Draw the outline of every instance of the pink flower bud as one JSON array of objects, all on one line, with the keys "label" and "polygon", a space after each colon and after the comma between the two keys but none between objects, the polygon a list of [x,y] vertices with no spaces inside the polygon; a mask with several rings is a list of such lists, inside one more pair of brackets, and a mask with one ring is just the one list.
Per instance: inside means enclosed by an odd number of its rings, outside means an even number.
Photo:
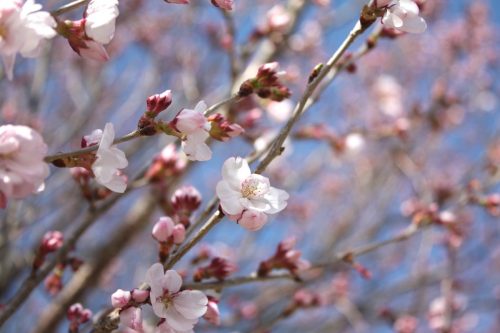
[{"label": "pink flower bud", "polygon": [[147,103],[147,110],[152,119],[155,117],[161,112],[168,108],[172,102],[172,95],[171,90],[167,90],[162,93],[153,95],[147,98],[146,105]]},{"label": "pink flower bud", "polygon": [[174,228],[172,234],[174,243],[177,244],[181,244],[185,239],[186,232],[185,228],[183,224],[176,224]]},{"label": "pink flower bud", "polygon": [[217,7],[226,10],[231,10],[233,9],[234,1],[232,0],[211,0],[212,4]]},{"label": "pink flower bud", "polygon": [[47,231],[43,237],[40,248],[44,253],[53,252],[59,249],[63,244],[63,239],[64,241],[63,235],[61,232],[57,231]]},{"label": "pink flower bud", "polygon": [[136,289],[138,288],[134,289],[133,289],[131,293],[131,296],[134,301],[138,303],[142,303],[146,301],[149,296],[150,292],[147,290]]},{"label": "pink flower bud", "polygon": [[174,228],[174,224],[171,218],[169,217],[161,217],[158,221],[154,226],[152,232],[153,237],[158,241],[161,242],[166,242],[171,235],[172,237],[172,235]]},{"label": "pink flower bud", "polygon": [[183,186],[175,191],[171,198],[171,202],[174,209],[178,215],[184,215],[189,217],[195,210],[199,208],[202,199],[200,193],[195,187],[191,186]]},{"label": "pink flower bud", "polygon": [[220,325],[220,314],[217,302],[215,299],[209,296],[208,298],[209,300],[207,306],[207,310],[203,318],[212,324],[218,326]]},{"label": "pink flower bud", "polygon": [[245,210],[242,215],[238,222],[241,226],[251,231],[256,231],[262,228],[267,222],[267,216],[265,213],[254,211],[249,210]]},{"label": "pink flower bud", "polygon": [[238,136],[245,131],[241,126],[235,123],[232,123],[227,120],[220,114],[214,114],[207,119],[211,123],[211,127],[209,133],[211,137],[215,139],[223,142],[227,141],[231,138]]},{"label": "pink flower bud", "polygon": [[117,289],[111,296],[111,302],[113,307],[116,308],[122,308],[128,304],[131,298],[131,294],[129,291],[125,291],[121,289]]}]

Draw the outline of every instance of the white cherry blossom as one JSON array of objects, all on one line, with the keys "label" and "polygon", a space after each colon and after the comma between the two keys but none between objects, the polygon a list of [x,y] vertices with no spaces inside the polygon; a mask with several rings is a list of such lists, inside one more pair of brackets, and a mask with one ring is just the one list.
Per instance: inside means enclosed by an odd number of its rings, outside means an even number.
[{"label": "white cherry blossom", "polygon": [[272,187],[269,182],[268,178],[258,174],[252,174],[249,166],[246,160],[240,157],[232,157],[225,161],[222,170],[222,180],[216,185],[216,193],[219,198],[222,209],[228,214],[236,218],[245,227],[251,230],[256,230],[263,226],[267,220],[267,214],[274,214],[279,212],[286,207],[289,196],[286,191]]},{"label": "white cherry blossom", "polygon": [[42,5],[34,3],[34,0],[28,0],[24,3],[20,0],[2,0],[0,3],[0,55],[4,64],[6,73],[8,78],[12,80],[15,59],[18,52],[24,57],[34,57],[38,56],[41,46],[44,40],[52,38],[56,35],[55,27],[56,23],[52,16],[47,11],[40,11]]},{"label": "white cherry blossom", "polygon": [[417,4],[411,0],[394,0],[387,5],[388,8],[382,19],[382,23],[387,27],[410,33],[421,33],[425,31],[427,27],[425,20],[419,16],[419,9]]},{"label": "white cherry blossom", "polygon": [[116,19],[119,14],[118,5],[118,0],[91,0],[86,10],[85,23],[85,32],[88,37],[101,44],[108,44],[114,36]]},{"label": "white cherry blossom", "polygon": [[150,298],[154,313],[159,317],[165,319],[165,324],[159,332],[184,333],[191,332],[198,319],[206,313],[207,309],[208,300],[203,292],[196,290],[186,290],[180,291],[182,284],[182,278],[176,271],[172,270],[164,271],[163,267],[160,263],[156,263],[147,270],[145,282],[151,287]]},{"label": "white cherry blossom", "polygon": [[175,125],[178,130],[186,136],[186,138],[182,143],[183,150],[189,159],[192,160],[205,161],[211,159],[212,153],[209,147],[205,142],[209,138],[210,124],[204,115],[205,110],[208,108],[204,101],[201,101],[196,105],[194,110],[188,109],[184,109],[176,116]]},{"label": "white cherry blossom", "polygon": [[[127,168],[128,162],[124,152],[112,145],[115,137],[114,127],[111,123],[107,123],[102,134],[99,144],[99,147],[96,154],[97,159],[92,165],[92,170],[95,176],[97,182],[114,192],[123,193],[126,188],[126,180],[120,174],[119,169]],[[92,134],[93,138],[96,134],[95,130]]]}]

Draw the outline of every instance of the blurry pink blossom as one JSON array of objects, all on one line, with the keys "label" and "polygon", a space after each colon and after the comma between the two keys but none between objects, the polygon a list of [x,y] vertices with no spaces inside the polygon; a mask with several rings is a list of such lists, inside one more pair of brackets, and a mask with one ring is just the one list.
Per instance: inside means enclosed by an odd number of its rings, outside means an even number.
[{"label": "blurry pink blossom", "polygon": [[35,192],[43,190],[45,178],[49,175],[49,170],[48,165],[44,162],[44,158],[47,151],[47,147],[39,133],[28,127],[19,125],[4,125],[0,127],[0,193],[2,198],[0,208],[4,208],[9,198],[22,199]]},{"label": "blurry pink blossom", "polygon": [[163,0],[168,3],[179,4],[188,4],[190,3],[189,0]]},{"label": "blurry pink blossom", "polygon": [[233,157],[225,160],[222,170],[222,180],[216,185],[216,191],[219,198],[221,207],[226,213],[235,217],[242,226],[250,230],[258,230],[267,222],[267,214],[274,214],[279,212],[286,207],[289,196],[287,192],[270,186],[269,179],[259,174],[252,174],[247,161],[240,157],[235,158]]},{"label": "blurry pink blossom", "polygon": [[147,270],[145,282],[151,287],[150,296],[154,313],[161,318],[165,318],[166,325],[174,332],[184,332],[192,330],[194,325],[199,321],[197,320],[206,313],[207,309],[208,299],[201,291],[195,290],[188,290],[180,291],[182,283],[182,278],[176,271],[172,270],[164,271],[162,264],[156,263]]},{"label": "blurry pink blossom", "polygon": [[234,5],[234,0],[211,0],[212,4],[215,6],[225,10],[232,10]]},{"label": "blurry pink blossom", "polygon": [[374,84],[372,89],[375,97],[376,104],[385,115],[396,117],[401,115],[403,111],[403,107],[402,98],[403,90],[401,86],[395,78],[389,75],[383,75],[378,77]]},{"label": "blurry pink blossom", "polygon": [[290,14],[284,6],[280,5],[276,5],[270,9],[267,13],[267,25],[270,31],[278,31],[283,32],[287,30],[291,22],[291,18]]},{"label": "blurry pink blossom", "polygon": [[28,0],[23,4],[21,0],[2,0],[0,4],[0,56],[4,63],[6,75],[9,79],[13,79],[13,72],[16,55],[18,52],[24,57],[36,57],[39,53],[43,40],[53,38],[56,34],[55,28],[57,24],[49,12],[41,11],[42,5],[34,3],[34,0]]},{"label": "blurry pink blossom", "polygon": [[409,33],[421,33],[425,31],[427,27],[425,20],[419,16],[419,9],[417,4],[411,0],[394,0],[388,5],[388,9],[382,19],[382,22],[386,27]]},{"label": "blurry pink blossom", "polygon": [[205,314],[203,318],[212,324],[218,326],[220,325],[220,312],[218,306],[218,301],[215,297],[208,296],[207,312]]},{"label": "blurry pink blossom", "polygon": [[[92,170],[96,178],[97,182],[114,192],[123,193],[126,188],[126,180],[120,175],[119,170],[127,167],[128,163],[127,159],[123,151],[113,146],[113,142],[115,137],[114,127],[111,123],[107,123],[102,134],[96,155],[97,159],[92,165]],[[92,135],[99,133],[94,131]]]},{"label": "blurry pink blossom", "polygon": [[280,123],[287,121],[291,115],[293,110],[293,105],[291,101],[289,100],[283,100],[285,101],[279,102],[271,101],[267,106],[267,111],[270,117],[274,120]]},{"label": "blurry pink blossom", "polygon": [[417,329],[418,325],[418,321],[415,317],[408,315],[403,315],[396,320],[393,326],[395,332],[400,333],[415,333]]},{"label": "blurry pink blossom", "polygon": [[210,125],[203,113],[208,108],[204,101],[201,101],[196,105],[194,110],[188,109],[182,109],[173,121],[175,127],[186,136],[182,143],[182,147],[189,160],[205,161],[210,159],[212,155],[211,150],[205,142],[209,137]]}]

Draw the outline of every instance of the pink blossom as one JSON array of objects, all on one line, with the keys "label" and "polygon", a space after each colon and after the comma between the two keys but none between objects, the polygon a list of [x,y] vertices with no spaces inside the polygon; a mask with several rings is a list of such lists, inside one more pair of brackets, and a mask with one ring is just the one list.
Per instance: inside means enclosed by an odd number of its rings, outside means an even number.
[{"label": "pink blossom", "polygon": [[149,268],[146,274],[146,283],[151,287],[150,297],[154,313],[160,318],[164,318],[167,326],[174,332],[184,332],[192,330],[198,319],[206,313],[208,300],[206,296],[201,291],[195,290],[188,290],[180,291],[182,283],[182,279],[176,271],[172,270],[164,271],[162,264],[156,263]]},{"label": "pink blossom", "polygon": [[256,231],[261,229],[267,222],[268,218],[266,214],[265,213],[249,210],[245,210],[241,216],[237,220],[238,224],[250,231]]},{"label": "pink blossom", "polygon": [[174,227],[174,223],[170,217],[161,217],[158,222],[154,225],[152,232],[153,237],[158,241],[161,242],[166,242],[172,235]]},{"label": "pink blossom", "polygon": [[121,308],[128,304],[131,298],[131,294],[129,291],[125,291],[121,289],[117,289],[111,296],[111,302],[113,307],[116,308]]},{"label": "pink blossom", "polygon": [[43,189],[45,179],[49,174],[49,170],[48,165],[43,161],[47,151],[47,147],[39,133],[28,127],[19,125],[4,125],[0,127],[0,192],[2,195],[2,200],[5,204],[9,198],[20,199],[24,198],[31,194]]},{"label": "pink blossom", "polygon": [[411,0],[394,0],[389,4],[386,12],[382,19],[382,22],[386,27],[409,33],[421,33],[425,31],[427,27],[425,20],[419,16],[419,9],[416,3]]},{"label": "pink blossom", "polygon": [[232,10],[234,5],[234,0],[211,0],[212,4],[215,6],[225,10]]},{"label": "pink blossom", "polygon": [[218,301],[213,297],[209,296],[208,301],[206,314],[204,315],[204,319],[214,325],[219,326],[221,321],[220,318],[220,312],[218,306]]},{"label": "pink blossom", "polygon": [[149,296],[149,291],[147,290],[137,289],[137,288],[132,290],[131,295],[132,299],[136,302],[141,303],[146,301]]},{"label": "pink blossom", "polygon": [[278,31],[283,32],[287,30],[291,22],[291,17],[289,13],[284,6],[280,5],[276,5],[269,10],[267,14],[267,25],[271,31]]},{"label": "pink blossom", "polygon": [[49,12],[41,11],[42,5],[34,3],[34,0],[28,0],[23,4],[21,0],[2,0],[0,7],[0,52],[8,79],[12,79],[16,54],[19,53],[24,57],[36,57],[39,53],[42,44],[44,40],[52,38],[56,35],[55,28],[57,24]]},{"label": "pink blossom", "polygon": [[175,127],[186,136],[182,143],[182,147],[189,160],[205,161],[210,159],[212,154],[211,150],[205,142],[209,138],[210,125],[203,112],[208,108],[204,101],[201,101],[196,105],[194,110],[188,109],[184,109],[178,114],[174,120]]},{"label": "pink blossom", "polygon": [[188,0],[163,0],[168,3],[179,4],[188,4],[191,2]]},{"label": "pink blossom", "polygon": [[176,244],[180,244],[185,240],[186,234],[186,230],[183,224],[176,224],[174,228],[172,233],[173,241]]}]

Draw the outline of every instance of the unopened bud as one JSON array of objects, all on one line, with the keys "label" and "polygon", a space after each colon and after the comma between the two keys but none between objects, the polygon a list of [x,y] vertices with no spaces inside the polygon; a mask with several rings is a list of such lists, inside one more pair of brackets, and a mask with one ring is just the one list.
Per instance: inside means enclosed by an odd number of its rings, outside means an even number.
[{"label": "unopened bud", "polygon": [[158,114],[166,109],[171,105],[172,101],[172,95],[171,90],[167,90],[162,93],[153,95],[147,98],[146,102],[147,106],[147,111],[145,115],[151,118],[155,118]]}]

